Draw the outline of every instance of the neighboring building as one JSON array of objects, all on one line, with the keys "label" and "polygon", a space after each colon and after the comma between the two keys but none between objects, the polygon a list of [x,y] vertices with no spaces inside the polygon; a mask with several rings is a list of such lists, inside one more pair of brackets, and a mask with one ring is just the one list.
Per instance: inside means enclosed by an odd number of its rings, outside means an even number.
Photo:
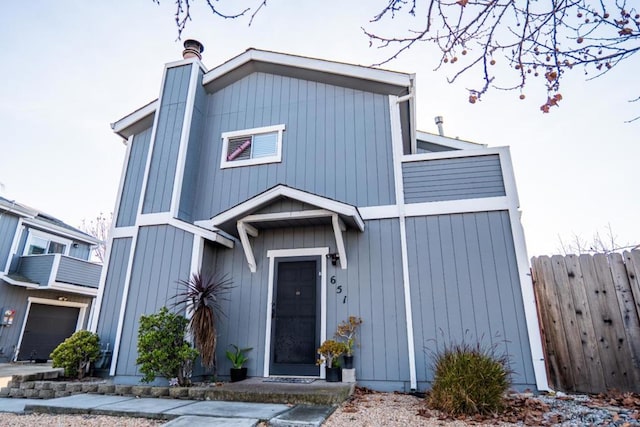
[{"label": "neighboring building", "polygon": [[91,319],[101,273],[101,265],[89,261],[92,249],[101,241],[42,212],[0,197],[0,310],[0,362],[28,360],[48,360],[51,352],[58,344],[78,330],[87,328]]},{"label": "neighboring building", "polygon": [[109,374],[121,382],[137,383],[141,376],[135,364],[139,317],[171,304],[180,280],[199,270],[229,273],[235,283],[219,328],[218,373],[223,377],[230,365],[223,355],[230,343],[252,348],[248,365],[250,376],[290,375],[324,377],[324,368],[315,366],[317,346],[334,334],[337,324],[352,314],[363,318],[355,361],[359,384],[383,390],[425,389],[433,378],[431,353],[454,342],[479,340],[508,353],[514,371],[513,382],[517,388],[547,389],[547,384],[535,304],[509,151],[416,131],[414,88],[414,75],[253,49],[209,70],[200,62],[197,42],[185,49],[185,59],[165,65],[159,99],[112,124],[115,133],[127,140],[127,151],[107,257],[108,269],[98,298],[99,314],[92,327],[114,351]]}]

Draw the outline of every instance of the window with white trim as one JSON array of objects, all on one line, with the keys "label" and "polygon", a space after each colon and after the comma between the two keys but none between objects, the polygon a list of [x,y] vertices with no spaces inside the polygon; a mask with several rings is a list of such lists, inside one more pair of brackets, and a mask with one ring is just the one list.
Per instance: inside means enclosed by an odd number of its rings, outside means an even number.
[{"label": "window with white trim", "polygon": [[223,147],[221,159],[221,168],[226,168],[253,165],[269,163],[280,162],[282,154],[282,138],[285,128],[285,124],[222,133]]},{"label": "window with white trim", "polygon": [[36,230],[30,229],[24,249],[23,255],[30,255],[51,254],[58,253],[68,255],[70,245],[72,244],[72,241],[60,237]]}]

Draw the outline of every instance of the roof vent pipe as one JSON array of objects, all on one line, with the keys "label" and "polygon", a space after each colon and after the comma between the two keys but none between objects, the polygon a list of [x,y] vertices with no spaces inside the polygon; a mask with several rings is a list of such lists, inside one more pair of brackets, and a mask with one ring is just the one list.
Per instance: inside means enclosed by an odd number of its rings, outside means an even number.
[{"label": "roof vent pipe", "polygon": [[183,45],[185,49],[183,51],[183,58],[186,59],[196,57],[200,60],[202,58],[201,54],[204,50],[203,44],[196,40],[192,39],[187,39]]},{"label": "roof vent pipe", "polygon": [[433,119],[435,119],[435,124],[437,125],[439,134],[440,136],[444,136],[443,121],[443,117],[441,116],[437,116]]}]

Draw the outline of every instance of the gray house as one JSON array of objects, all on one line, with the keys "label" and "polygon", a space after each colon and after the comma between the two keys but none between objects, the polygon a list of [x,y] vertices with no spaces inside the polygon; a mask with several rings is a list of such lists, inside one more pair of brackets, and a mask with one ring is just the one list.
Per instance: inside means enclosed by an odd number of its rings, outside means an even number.
[{"label": "gray house", "polygon": [[51,352],[58,344],[78,330],[87,328],[91,320],[102,269],[101,265],[89,261],[92,248],[99,243],[97,239],[45,213],[0,197],[0,311],[0,362],[27,360],[48,360]]},{"label": "gray house", "polygon": [[516,388],[547,389],[547,384],[536,310],[508,147],[493,148],[415,130],[415,75],[252,49],[210,70],[200,62],[200,44],[189,40],[184,59],[165,65],[159,98],[111,125],[115,133],[127,141],[127,151],[106,263],[108,268],[98,296],[99,315],[91,327],[114,349],[109,374],[124,383],[137,383],[141,376],[135,366],[139,316],[155,312],[176,294],[178,281],[199,270],[229,273],[235,283],[219,330],[218,371],[223,376],[230,368],[223,351],[231,344],[253,348],[248,365],[250,376],[308,376],[324,378],[324,367],[315,366],[315,349],[335,332],[337,324],[352,315],[363,318],[355,361],[359,383],[380,390],[425,389],[433,377],[430,354],[446,345],[464,340],[496,345],[510,356]]}]

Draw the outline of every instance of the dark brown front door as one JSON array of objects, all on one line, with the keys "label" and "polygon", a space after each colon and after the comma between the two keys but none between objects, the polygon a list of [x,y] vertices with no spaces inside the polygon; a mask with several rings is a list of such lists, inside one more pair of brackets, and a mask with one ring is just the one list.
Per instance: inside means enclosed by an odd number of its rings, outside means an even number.
[{"label": "dark brown front door", "polygon": [[317,357],[316,350],[319,344],[319,323],[320,319],[319,294],[319,258],[299,260],[277,260],[274,295],[274,300],[272,308],[271,354],[270,375],[319,376],[319,367],[315,364]]},{"label": "dark brown front door", "polygon": [[36,359],[44,361],[50,359],[50,353],[62,342],[73,334],[76,330],[80,309],[76,307],[55,306],[51,305],[33,303],[31,304],[26,324],[19,351],[18,360],[34,360]]}]

